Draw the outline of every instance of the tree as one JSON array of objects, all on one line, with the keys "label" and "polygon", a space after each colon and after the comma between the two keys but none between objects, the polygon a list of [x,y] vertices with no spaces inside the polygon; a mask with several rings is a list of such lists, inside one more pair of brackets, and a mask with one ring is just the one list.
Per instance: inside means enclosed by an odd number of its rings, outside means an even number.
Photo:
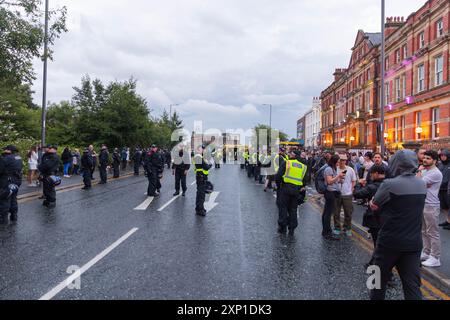
[{"label": "tree", "polygon": [[[42,9],[42,0],[0,0],[0,86],[15,86],[25,83],[30,83],[35,79],[35,75],[32,65],[32,59],[42,57],[41,50],[44,44],[44,13]],[[49,12],[49,31],[48,38],[49,48],[47,55],[51,60],[52,56],[51,47],[56,39],[64,32],[67,32],[66,23],[66,19],[67,9],[64,7],[57,10],[53,10]]]},{"label": "tree", "polygon": [[[274,129],[267,125],[262,124],[258,124],[254,129],[258,138],[258,143],[259,141],[260,132],[265,129],[267,133],[267,137],[268,141],[266,142],[268,146],[269,145],[269,141],[272,135],[272,130],[273,132],[273,134],[278,136],[280,141],[280,142],[289,140],[288,139],[288,135],[276,129]],[[272,143],[276,143],[274,142],[272,141]]]},{"label": "tree", "polygon": [[47,115],[47,139],[49,143],[57,144],[62,145],[77,145],[80,141],[78,135],[75,128],[76,120],[74,117],[75,111],[75,107],[67,101],[63,101],[58,104],[53,104],[48,108]]}]

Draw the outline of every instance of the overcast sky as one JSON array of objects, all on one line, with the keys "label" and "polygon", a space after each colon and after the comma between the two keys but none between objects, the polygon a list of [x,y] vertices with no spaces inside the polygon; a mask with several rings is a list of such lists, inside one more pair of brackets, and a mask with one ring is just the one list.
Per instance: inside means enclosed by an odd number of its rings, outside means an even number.
[{"label": "overcast sky", "polygon": [[[204,120],[204,128],[233,129],[248,129],[259,123],[269,123],[269,110],[261,104],[273,104],[273,125],[293,137],[296,133],[296,121],[311,105],[311,100],[332,82],[332,73],[336,67],[347,67],[358,29],[377,33],[380,29],[380,0],[164,0],[49,0],[52,7],[67,5],[69,32],[56,41],[54,60],[49,64],[48,101],[70,100],[73,93],[72,87],[79,85],[81,77],[86,74],[105,81],[126,80],[133,76],[139,81],[139,93],[146,98],[154,115],[158,115],[171,104],[180,104],[174,109],[181,114],[187,128],[192,129],[194,120]],[[407,16],[424,4],[426,0],[387,0],[387,16]],[[42,65],[37,60],[35,64],[38,79],[35,83],[35,103],[41,104]]]}]

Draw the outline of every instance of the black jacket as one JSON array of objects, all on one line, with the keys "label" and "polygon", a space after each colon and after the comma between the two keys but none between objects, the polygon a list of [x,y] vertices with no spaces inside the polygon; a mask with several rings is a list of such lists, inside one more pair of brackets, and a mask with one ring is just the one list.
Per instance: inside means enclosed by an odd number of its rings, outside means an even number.
[{"label": "black jacket", "polygon": [[101,151],[99,155],[99,162],[100,166],[107,166],[109,163],[109,154],[107,150],[101,150]]},{"label": "black jacket", "polygon": [[[372,200],[383,181],[379,180],[367,184],[364,188],[359,184],[355,186],[355,190],[353,194],[354,198],[363,200],[368,201]],[[363,221],[363,226],[368,228],[377,229],[381,228],[381,223],[379,213],[372,211],[369,206],[364,214]]]},{"label": "black jacket", "polygon": [[[194,157],[194,161],[195,169],[200,169],[208,171],[211,169],[212,165],[205,162],[203,156],[202,157],[201,164],[199,160],[195,160],[199,158],[199,155],[197,155]],[[204,175],[200,172],[198,172],[195,174],[200,175],[198,174]]]},{"label": "black jacket", "polygon": [[150,152],[149,152],[145,158],[144,163],[144,168],[148,173],[152,173],[156,174],[161,171],[163,167],[163,163],[161,155],[157,152],[156,153]]},{"label": "black jacket", "polygon": [[120,165],[121,161],[121,156],[118,152],[114,152],[113,155],[112,160],[113,158],[113,164],[117,166]]},{"label": "black jacket", "polygon": [[43,176],[51,176],[56,174],[58,170],[60,160],[57,154],[55,153],[45,153],[42,158],[41,163],[38,167],[38,169]]},{"label": "black jacket", "polygon": [[441,172],[443,176],[442,184],[441,185],[440,190],[442,190],[443,191],[448,189],[448,185],[450,181],[450,152],[447,150],[443,150],[443,154],[447,155],[447,161],[443,162],[439,162],[438,167]]},{"label": "black jacket", "polygon": [[85,153],[81,158],[81,163],[82,169],[87,171],[91,171],[95,164],[91,154],[87,153]]},{"label": "black jacket", "polygon": [[22,168],[23,170],[22,158],[18,155],[9,154],[3,156],[4,173],[0,178],[1,182],[0,183],[3,187],[8,184],[8,181],[20,186],[22,182]]},{"label": "black jacket", "polygon": [[64,150],[61,156],[61,159],[64,164],[72,162],[73,158],[73,157],[72,153],[68,150]]}]

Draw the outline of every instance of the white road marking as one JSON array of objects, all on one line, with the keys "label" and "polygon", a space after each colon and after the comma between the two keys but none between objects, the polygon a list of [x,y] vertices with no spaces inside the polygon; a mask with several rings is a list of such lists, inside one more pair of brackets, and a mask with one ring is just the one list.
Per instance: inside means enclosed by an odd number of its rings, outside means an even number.
[{"label": "white road marking", "polygon": [[178,195],[178,196],[173,197],[170,201],[157,210],[159,212],[163,211],[166,207],[167,207],[174,201],[182,195]]},{"label": "white road marking", "polygon": [[147,209],[154,199],[154,197],[148,197],[144,202],[137,207],[133,209],[139,211],[143,211],[147,210]]},{"label": "white road marking", "polygon": [[207,203],[206,201],[204,205],[204,206],[207,212],[209,212],[213,209],[219,204],[215,202],[217,198],[220,193],[221,192],[214,192],[212,193],[211,193],[209,198]]},{"label": "white road marking", "polygon": [[192,184],[191,182],[191,186],[197,183],[196,182],[195,180]]},{"label": "white road marking", "polygon": [[50,300],[54,297],[65,288],[70,285],[76,280],[84,273],[106,256],[113,250],[126,240],[138,230],[138,228],[134,228],[130,230],[130,231],[115,242],[94,258],[82,267],[76,272],[63,281],[49,292],[42,296],[39,300]]}]

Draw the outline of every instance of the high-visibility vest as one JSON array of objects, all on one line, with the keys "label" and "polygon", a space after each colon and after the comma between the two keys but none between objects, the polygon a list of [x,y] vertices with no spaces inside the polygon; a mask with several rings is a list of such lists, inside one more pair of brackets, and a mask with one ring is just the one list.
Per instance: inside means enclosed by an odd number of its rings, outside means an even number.
[{"label": "high-visibility vest", "polygon": [[193,160],[194,167],[193,165],[195,173],[202,173],[207,176],[209,175],[209,171],[202,168],[196,168],[196,164],[202,164],[203,160],[203,156],[200,154],[198,154],[194,156],[194,162]]},{"label": "high-visibility vest", "polygon": [[245,160],[247,160],[248,162],[249,158],[249,153],[248,152],[244,152],[243,156]]},{"label": "high-visibility vest", "polygon": [[[274,159],[274,163],[273,164],[275,171],[276,172],[278,172],[279,168],[280,154],[277,154]],[[286,156],[282,156],[282,157],[284,161],[288,161],[290,159]]]},{"label": "high-visibility vest", "polygon": [[251,164],[255,164],[256,166],[258,158],[258,157],[257,153],[253,153],[251,156]]},{"label": "high-visibility vest", "polygon": [[303,186],[303,180],[306,174],[306,166],[297,160],[287,160],[286,163],[286,169],[285,173],[283,177],[283,182],[288,183],[298,186]]}]

